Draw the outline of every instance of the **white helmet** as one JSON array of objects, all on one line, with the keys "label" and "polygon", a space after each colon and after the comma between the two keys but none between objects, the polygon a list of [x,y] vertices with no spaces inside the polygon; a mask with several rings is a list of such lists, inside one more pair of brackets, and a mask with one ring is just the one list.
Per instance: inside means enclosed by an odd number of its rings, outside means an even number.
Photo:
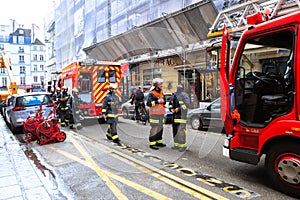
[{"label": "white helmet", "polygon": [[72,91],[72,92],[77,93],[78,93],[78,89],[77,88],[73,88]]},{"label": "white helmet", "polygon": [[153,86],[157,87],[159,85],[157,84],[163,83],[163,79],[159,78],[157,78],[153,79],[153,83],[152,81]]},{"label": "white helmet", "polygon": [[109,89],[117,89],[118,88],[117,84],[110,84],[109,87]]},{"label": "white helmet", "polygon": [[65,84],[62,88],[63,89],[68,90],[68,88]]}]

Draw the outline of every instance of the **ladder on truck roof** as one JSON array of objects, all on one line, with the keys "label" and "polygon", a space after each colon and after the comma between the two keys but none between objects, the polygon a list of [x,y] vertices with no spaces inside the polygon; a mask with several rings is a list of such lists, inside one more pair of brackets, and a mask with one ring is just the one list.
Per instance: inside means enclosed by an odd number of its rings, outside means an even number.
[{"label": "ladder on truck roof", "polygon": [[268,20],[274,19],[274,18],[288,14],[300,10],[300,4],[299,0],[251,0],[235,6],[233,6],[220,12],[219,13],[212,26],[209,30],[208,37],[217,37],[222,35],[222,30],[225,23],[228,31],[232,33],[244,31],[247,27],[247,22],[246,17],[256,13],[261,12],[265,9],[270,9],[271,13],[267,16]]}]

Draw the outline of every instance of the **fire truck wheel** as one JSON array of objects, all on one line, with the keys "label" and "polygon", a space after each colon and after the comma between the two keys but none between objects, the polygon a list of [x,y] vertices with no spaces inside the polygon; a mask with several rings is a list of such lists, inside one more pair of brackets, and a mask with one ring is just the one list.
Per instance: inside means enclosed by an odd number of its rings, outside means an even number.
[{"label": "fire truck wheel", "polygon": [[65,141],[66,137],[66,133],[62,131],[58,134],[57,135],[56,139],[58,142],[62,142]]},{"label": "fire truck wheel", "polygon": [[274,188],[293,197],[300,198],[300,192],[299,194],[300,184],[300,153],[299,144],[285,142],[285,143],[278,144],[269,149],[266,156],[265,165],[268,174],[273,184]]}]

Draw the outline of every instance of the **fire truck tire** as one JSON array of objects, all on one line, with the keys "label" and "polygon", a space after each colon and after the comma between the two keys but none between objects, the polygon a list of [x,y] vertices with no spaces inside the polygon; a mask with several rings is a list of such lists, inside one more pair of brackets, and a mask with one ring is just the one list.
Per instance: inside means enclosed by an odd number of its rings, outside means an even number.
[{"label": "fire truck tire", "polygon": [[296,198],[300,198],[300,192],[299,194],[300,186],[300,151],[299,144],[286,142],[284,143],[278,144],[270,148],[267,154],[265,161],[265,165],[268,175],[271,180],[270,182],[273,184],[274,188],[280,191]]},{"label": "fire truck tire", "polygon": [[62,131],[57,135],[56,141],[57,139],[57,142],[61,142],[65,141],[66,137],[66,133]]}]

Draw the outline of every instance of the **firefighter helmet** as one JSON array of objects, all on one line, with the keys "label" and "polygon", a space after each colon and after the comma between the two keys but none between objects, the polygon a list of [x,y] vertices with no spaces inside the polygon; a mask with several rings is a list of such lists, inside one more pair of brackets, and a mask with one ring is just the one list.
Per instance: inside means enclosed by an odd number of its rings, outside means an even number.
[{"label": "firefighter helmet", "polygon": [[72,92],[77,93],[78,93],[78,89],[77,88],[73,88],[72,91]]},{"label": "firefighter helmet", "polygon": [[158,84],[163,83],[163,79],[159,78],[155,78],[155,80],[154,78],[152,83],[155,88],[156,86],[157,88]]},{"label": "firefighter helmet", "polygon": [[117,89],[117,85],[115,84],[110,84],[109,87],[109,89]]},{"label": "firefighter helmet", "polygon": [[68,88],[65,84],[62,88],[64,90],[68,90]]},{"label": "firefighter helmet", "polygon": [[61,91],[61,88],[60,87],[56,87],[56,91]]}]

